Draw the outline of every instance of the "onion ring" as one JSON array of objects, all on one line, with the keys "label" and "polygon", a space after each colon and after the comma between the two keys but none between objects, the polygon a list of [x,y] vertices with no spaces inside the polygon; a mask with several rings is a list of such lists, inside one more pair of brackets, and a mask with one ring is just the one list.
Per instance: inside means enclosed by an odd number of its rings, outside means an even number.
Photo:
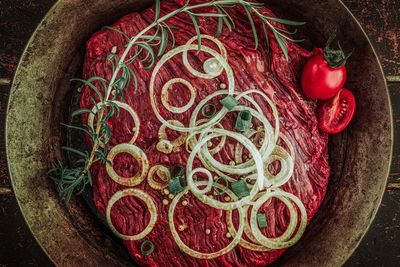
[{"label": "onion ring", "polygon": [[[141,190],[133,188],[129,188],[116,192],[110,199],[107,205],[106,212],[106,218],[110,228],[117,236],[124,240],[132,240],[130,241],[138,240],[144,238],[147,234],[151,232],[151,231],[155,225],[157,218],[157,209],[155,204],[152,198],[146,193]],[[111,218],[111,209],[115,202],[121,198],[128,196],[133,196],[137,197],[146,203],[149,212],[151,217],[148,224],[144,230],[138,234],[134,235],[125,235],[116,230],[112,223]]]},{"label": "onion ring", "polygon": [[[150,168],[147,178],[148,182],[148,183],[152,188],[157,190],[161,190],[167,187],[168,186],[168,182],[171,178],[169,171],[170,170],[166,167],[161,165],[155,165]],[[162,179],[164,183],[156,182],[153,177],[155,173],[156,174]],[[164,175],[160,175],[161,172]]]},{"label": "onion ring", "polygon": [[[197,142],[197,138],[194,136],[198,133],[197,132],[193,132],[186,140],[186,149],[189,153],[190,152],[189,147],[192,148]],[[226,139],[226,136],[222,136],[220,142],[213,148],[209,150],[210,154],[213,155],[217,153],[224,147]],[[196,125],[199,125],[200,123],[209,121],[209,119],[201,119],[196,122]],[[214,125],[219,128],[224,129],[221,123],[218,123]],[[190,140],[193,139],[193,141]]]},{"label": "onion ring", "polygon": [[[165,120],[161,115],[158,109],[157,104],[155,98],[154,87],[156,75],[164,63],[170,59],[174,56],[180,53],[190,50],[197,50],[199,46],[195,45],[190,45],[186,44],[172,49],[165,54],[158,62],[154,68],[151,78],[150,83],[149,89],[150,103],[155,114],[158,119],[161,123],[166,124],[170,128],[174,130],[184,132],[197,131],[205,128],[211,125],[213,125],[220,120],[221,120],[226,113],[226,109],[220,110],[210,121],[203,125],[199,127],[194,126],[190,127],[180,127],[172,125]],[[229,94],[233,94],[235,85],[234,80],[233,72],[231,68],[225,59],[218,53],[214,50],[210,48],[205,46],[201,46],[200,50],[206,52],[210,54],[219,61],[225,71],[227,75],[228,81],[228,90]]]},{"label": "onion ring", "polygon": [[[171,112],[176,113],[182,113],[186,111],[192,106],[194,102],[196,97],[196,93],[192,85],[187,81],[181,78],[175,78],[170,80],[162,87],[161,94],[161,101],[165,108]],[[168,92],[169,87],[175,83],[181,83],[185,85],[190,91],[190,98],[189,102],[185,105],[181,107],[177,107],[170,105],[166,99]]]},{"label": "onion ring", "polygon": [[[267,193],[258,199],[255,203],[251,212],[250,223],[251,228],[254,236],[257,240],[261,244],[270,248],[274,249],[278,249],[285,248],[291,246],[297,242],[301,237],[306,227],[307,221],[307,214],[304,206],[302,202],[295,196],[280,189],[276,189],[276,191],[267,191]],[[280,237],[274,238],[269,238],[263,235],[259,229],[256,218],[257,213],[259,209],[268,199],[273,197],[278,198],[286,204],[291,200],[297,205],[300,211],[301,217],[300,225],[295,235],[291,237],[297,225],[297,210],[288,206],[290,214],[290,221],[288,226],[286,230]]]},{"label": "onion ring", "polygon": [[210,191],[212,187],[213,183],[213,179],[212,175],[207,169],[203,168],[197,168],[193,170],[192,170],[187,178],[193,180],[193,175],[200,172],[204,173],[208,176],[208,180],[205,188],[200,190],[196,185],[192,188],[191,188],[194,193],[199,194],[204,194]]},{"label": "onion ring", "polygon": [[[271,249],[262,245],[252,243],[246,240],[242,237],[239,243],[239,245],[247,249],[254,251],[258,251],[262,252],[266,251],[270,251]],[[245,214],[244,221],[244,232],[252,242],[258,243],[257,240],[253,240],[253,238],[255,239],[251,232],[250,226],[248,221],[248,217],[247,215],[249,206],[245,206],[243,209]],[[228,210],[226,214],[226,221],[228,228],[229,233],[233,236],[236,236],[237,232],[233,225],[232,216],[232,211]]]},{"label": "onion ring", "polygon": [[127,143],[123,143],[117,145],[113,147],[109,153],[108,152],[107,158],[111,163],[115,156],[120,153],[124,152],[128,153],[134,157],[138,162],[141,172],[134,175],[134,176],[127,178],[118,175],[110,164],[106,164],[106,170],[108,174],[113,180],[119,184],[132,187],[137,185],[141,183],[145,178],[149,168],[149,163],[146,154],[138,147]]},{"label": "onion ring", "polygon": [[[222,73],[223,69],[223,67],[220,63],[220,61],[214,57],[215,58],[210,58],[204,62],[203,67],[205,73],[202,73],[194,69],[190,64],[188,60],[187,54],[187,50],[185,50],[182,55],[183,63],[188,70],[194,75],[200,78],[207,79],[212,79],[218,76]],[[214,42],[218,47],[221,53],[222,56],[226,61],[227,57],[227,53],[225,48],[223,44],[217,39],[211,36],[202,34],[201,33],[200,38],[208,39]],[[199,37],[195,36],[193,37],[187,41],[186,45],[190,45]],[[211,70],[213,69],[209,66],[213,64],[217,65],[217,69],[215,70]]]},{"label": "onion ring", "polygon": [[[210,253],[204,253],[196,251],[190,248],[185,244],[184,244],[175,228],[174,221],[174,211],[177,204],[180,199],[188,190],[187,188],[186,190],[176,195],[171,204],[168,213],[170,229],[173,237],[176,243],[181,250],[182,251],[193,257],[201,259],[212,259],[218,257],[227,253],[233,249],[239,242],[241,238],[243,231],[243,227],[244,213],[242,208],[238,208],[239,214],[239,219],[240,221],[238,230],[236,235],[228,246],[216,252]],[[199,181],[196,186],[199,185],[206,185],[206,183]]]},{"label": "onion ring", "polygon": [[[204,203],[208,205],[219,209],[230,210],[238,208],[249,203],[259,191],[258,183],[261,183],[261,188],[263,185],[264,176],[263,163],[259,152],[251,141],[240,134],[221,129],[214,128],[215,133],[208,135],[199,141],[199,142],[194,148],[189,157],[187,161],[187,165],[186,169],[187,179],[188,186],[195,195]],[[250,192],[250,195],[243,198],[237,201],[228,203],[219,201],[202,194],[196,194],[194,188],[196,187],[194,182],[189,175],[192,167],[194,158],[202,146],[209,140],[213,138],[221,136],[221,135],[225,135],[230,137],[235,138],[244,145],[248,149],[255,159],[256,168],[257,170],[258,178],[255,185]]]},{"label": "onion ring", "polygon": [[[178,147],[185,143],[188,133],[184,132],[181,132],[179,137],[171,141],[169,141],[167,135],[166,131],[166,127],[171,128],[166,124],[162,124],[158,132],[158,136],[160,140],[168,140],[172,145],[174,147]],[[184,127],[182,123],[176,120],[168,120],[167,123],[173,125],[177,126]]]}]

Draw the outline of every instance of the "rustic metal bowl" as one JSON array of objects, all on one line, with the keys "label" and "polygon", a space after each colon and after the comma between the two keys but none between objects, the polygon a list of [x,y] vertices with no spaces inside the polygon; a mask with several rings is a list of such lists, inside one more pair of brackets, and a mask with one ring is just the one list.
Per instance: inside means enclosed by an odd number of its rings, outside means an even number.
[{"label": "rustic metal bowl", "polygon": [[[59,124],[65,117],[70,101],[71,92],[69,79],[81,71],[85,41],[103,25],[110,24],[123,15],[149,6],[152,1],[126,0],[61,0],[50,10],[33,35],[22,57],[14,79],[9,101],[6,129],[8,163],[14,191],[25,219],[37,241],[55,264],[63,266],[82,266],[125,265],[133,263],[122,245],[96,218],[82,198],[74,197],[68,206],[58,204],[54,185],[47,177],[47,172],[54,158],[60,155],[60,145],[64,142]],[[332,169],[327,195],[300,242],[290,249],[275,263],[280,265],[335,266],[343,264],[356,248],[372,221],[380,204],[385,188],[391,159],[392,139],[392,119],[389,96],[380,64],[367,37],[356,20],[340,1],[334,0],[321,1],[317,0],[268,0],[268,6],[280,16],[309,22],[301,31],[307,40],[304,45],[311,49],[311,44],[321,47],[331,32],[337,31],[338,39],[343,41],[343,46],[356,49],[348,65],[349,74],[346,86],[354,91],[357,101],[357,110],[354,120],[346,131],[330,138],[330,162]]]}]

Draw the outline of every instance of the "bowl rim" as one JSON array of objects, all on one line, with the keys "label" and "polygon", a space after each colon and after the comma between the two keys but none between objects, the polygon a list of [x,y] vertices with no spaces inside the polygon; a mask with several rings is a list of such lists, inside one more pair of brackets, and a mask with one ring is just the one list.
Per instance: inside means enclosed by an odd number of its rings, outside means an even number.
[{"label": "bowl rim", "polygon": [[[38,36],[38,31],[47,24],[49,19],[57,9],[64,4],[64,1],[57,1],[49,10],[38,25],[29,39],[19,60],[18,66],[13,77],[13,82],[11,87],[8,101],[6,114],[7,114],[5,126],[6,155],[7,159],[7,166],[13,189],[19,207],[26,223],[38,244],[54,264],[58,263],[43,244],[44,240],[40,239],[35,233],[35,231],[32,226],[33,222],[28,218],[26,216],[26,211],[28,207],[20,200],[20,192],[16,183],[15,179],[16,174],[14,168],[10,163],[11,161],[9,140],[12,133],[10,130],[10,121],[11,119],[9,115],[11,107],[10,103],[18,86],[15,81],[15,78],[21,75],[21,69],[26,62],[26,59],[29,55],[29,48]],[[370,39],[357,19],[346,5],[341,0],[337,0],[344,8],[351,17],[361,31],[368,43],[374,55],[377,64],[378,64],[384,83],[384,90],[387,102],[388,103],[390,128],[390,149],[387,167],[385,175],[385,184],[387,183],[393,156],[394,133],[393,122],[393,112],[391,102],[390,95],[385,76],[380,60],[374,47]],[[379,206],[373,211],[373,215],[369,220],[368,226],[364,231],[362,237],[354,248],[349,252],[349,256],[354,252],[367,232],[371,224],[374,219],[379,208]],[[380,204],[384,195],[386,187],[382,187],[379,197],[378,204]]]}]

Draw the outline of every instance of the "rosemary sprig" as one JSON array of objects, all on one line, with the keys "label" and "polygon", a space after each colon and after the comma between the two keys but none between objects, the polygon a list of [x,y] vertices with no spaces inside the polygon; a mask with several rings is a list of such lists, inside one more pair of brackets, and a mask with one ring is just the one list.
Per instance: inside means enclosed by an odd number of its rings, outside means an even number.
[{"label": "rosemary sprig", "polygon": [[[82,127],[61,124],[66,127],[82,131],[90,137],[91,151],[82,152],[71,147],[61,147],[66,151],[75,154],[81,158],[75,163],[79,166],[74,168],[63,165],[59,158],[55,162],[53,168],[49,170],[49,176],[56,184],[60,194],[59,201],[68,203],[74,191],[78,194],[83,192],[87,184],[92,185],[92,180],[90,168],[96,161],[105,164],[112,164],[107,160],[108,146],[112,131],[106,122],[115,114],[119,115],[119,106],[114,102],[118,96],[123,102],[124,92],[133,81],[136,90],[138,86],[137,77],[129,65],[136,61],[146,62],[145,69],[150,69],[154,66],[156,59],[164,53],[169,42],[173,48],[175,44],[174,30],[180,29],[168,25],[166,20],[180,13],[187,14],[191,20],[196,32],[199,52],[201,47],[200,26],[200,18],[211,17],[218,19],[218,26],[216,32],[216,37],[221,34],[224,24],[231,32],[235,27],[235,23],[227,10],[239,5],[243,7],[247,15],[255,39],[255,49],[258,48],[259,41],[254,16],[261,21],[268,48],[269,44],[267,26],[272,31],[286,58],[288,61],[287,41],[298,42],[303,40],[295,40],[287,36],[295,34],[273,26],[270,22],[277,22],[282,24],[298,26],[305,23],[291,21],[262,15],[258,10],[264,4],[241,0],[212,0],[205,3],[189,6],[190,0],[183,6],[160,18],[161,10],[160,0],[155,1],[155,17],[153,22],[132,38],[119,29],[107,26],[103,28],[113,30],[123,35],[127,40],[126,48],[120,58],[116,53],[110,53],[106,60],[112,63],[113,74],[110,81],[98,76],[92,77],[87,80],[79,79],[72,79],[92,88],[100,101],[97,101],[91,97],[95,111],[87,109],[79,109],[71,114],[77,116],[87,113],[91,114],[97,119],[94,128],[85,123]],[[197,13],[196,9],[205,8],[214,8],[215,13]],[[126,58],[133,47],[135,52],[133,56]],[[151,29],[155,29],[155,33],[151,35],[146,35]],[[159,48],[157,54],[155,48]],[[103,143],[104,147],[99,146]]]}]

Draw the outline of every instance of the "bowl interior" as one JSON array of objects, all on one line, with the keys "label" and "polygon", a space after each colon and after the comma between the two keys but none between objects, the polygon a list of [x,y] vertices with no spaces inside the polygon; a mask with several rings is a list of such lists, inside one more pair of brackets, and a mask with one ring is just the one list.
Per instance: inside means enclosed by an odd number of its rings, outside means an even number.
[{"label": "bowl interior", "polygon": [[[47,172],[55,157],[60,157],[60,145],[65,144],[65,135],[59,125],[61,121],[66,121],[72,93],[69,79],[81,73],[85,42],[102,26],[111,24],[120,17],[134,11],[139,11],[150,5],[152,1],[63,0],[57,2],[44,19],[32,37],[22,57],[14,79],[9,102],[6,131],[8,164],[15,193],[29,227],[44,250],[56,264],[64,266],[81,264],[96,265],[127,265],[133,263],[121,242],[98,220],[82,198],[74,197],[68,206],[58,204],[54,185],[47,177]],[[353,121],[345,132],[330,137],[329,154],[332,171],[327,194],[321,206],[301,240],[281,257],[276,264],[283,265],[340,265],[350,256],[367,230],[377,210],[383,194],[390,165],[392,141],[392,126],[390,104],[388,93],[380,65],[366,36],[357,22],[340,1],[334,0],[321,1],[313,0],[268,0],[266,5],[280,17],[307,22],[306,26],[300,28],[299,36],[307,39],[303,44],[306,48],[321,47],[332,32],[336,32],[342,46],[348,49],[354,48],[354,53],[347,65],[348,73],[346,87],[352,90],[357,100],[357,110]],[[27,125],[26,131],[20,131],[21,125]]]}]

